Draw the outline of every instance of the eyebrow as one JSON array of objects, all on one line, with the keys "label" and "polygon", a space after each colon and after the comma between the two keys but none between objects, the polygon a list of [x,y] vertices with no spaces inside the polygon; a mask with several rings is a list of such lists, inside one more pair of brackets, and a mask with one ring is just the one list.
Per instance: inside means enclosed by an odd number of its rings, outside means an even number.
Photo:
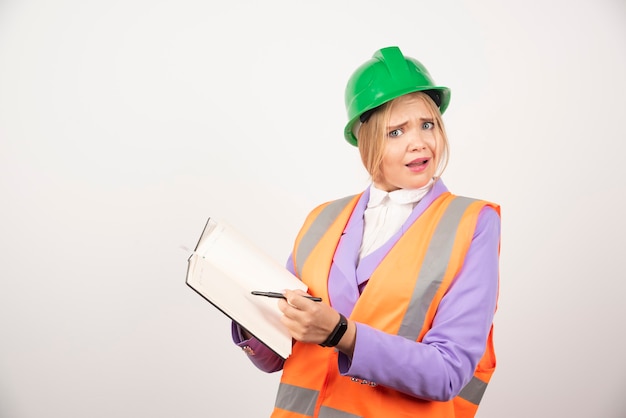
[{"label": "eyebrow", "polygon": [[[409,120],[407,120],[405,121],[395,125],[388,125],[387,129],[397,129],[402,127],[406,125],[411,121]],[[435,120],[435,118],[433,117],[420,117],[419,120],[421,122],[431,122]]]}]

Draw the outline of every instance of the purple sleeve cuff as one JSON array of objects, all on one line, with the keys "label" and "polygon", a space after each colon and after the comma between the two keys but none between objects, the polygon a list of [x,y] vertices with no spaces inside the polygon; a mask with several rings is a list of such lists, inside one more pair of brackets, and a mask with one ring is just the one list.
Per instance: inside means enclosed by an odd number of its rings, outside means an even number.
[{"label": "purple sleeve cuff", "polygon": [[281,370],[284,363],[283,359],[254,337],[244,340],[240,326],[236,323],[232,321],[231,330],[232,340],[237,346],[241,347],[253,364],[259,369],[268,373],[272,373]]}]

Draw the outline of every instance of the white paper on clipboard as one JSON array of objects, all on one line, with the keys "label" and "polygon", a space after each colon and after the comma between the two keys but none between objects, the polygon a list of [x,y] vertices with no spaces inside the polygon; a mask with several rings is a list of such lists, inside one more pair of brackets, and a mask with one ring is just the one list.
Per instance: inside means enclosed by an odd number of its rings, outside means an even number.
[{"label": "white paper on clipboard", "polygon": [[226,223],[209,218],[196,247],[189,259],[186,281],[188,285],[218,309],[247,330],[276,353],[285,359],[291,354],[292,338],[280,320],[282,314],[278,308],[276,299],[252,295],[251,291],[256,290],[280,292],[284,289],[298,289],[307,290],[307,286],[285,268],[256,247],[242,235]]}]

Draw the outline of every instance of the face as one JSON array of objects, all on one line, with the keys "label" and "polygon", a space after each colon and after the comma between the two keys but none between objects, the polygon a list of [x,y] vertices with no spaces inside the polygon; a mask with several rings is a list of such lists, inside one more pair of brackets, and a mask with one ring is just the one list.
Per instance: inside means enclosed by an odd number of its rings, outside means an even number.
[{"label": "face", "polygon": [[391,109],[382,161],[382,177],[379,181],[375,181],[375,185],[382,190],[391,191],[399,189],[415,189],[425,186],[435,175],[439,157],[437,152],[442,149],[442,139],[436,126],[436,121],[429,108],[420,97],[413,95],[407,95],[396,100]]}]

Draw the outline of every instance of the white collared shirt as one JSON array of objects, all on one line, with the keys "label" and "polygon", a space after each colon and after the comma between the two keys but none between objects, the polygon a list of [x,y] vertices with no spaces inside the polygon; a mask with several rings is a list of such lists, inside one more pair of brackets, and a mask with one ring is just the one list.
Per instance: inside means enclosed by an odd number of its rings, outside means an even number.
[{"label": "white collared shirt", "polygon": [[359,261],[366,256],[380,247],[392,236],[398,231],[409,216],[416,205],[430,189],[433,183],[432,179],[428,184],[418,189],[401,189],[389,192],[377,188],[371,183],[369,200],[364,215],[364,230],[362,243],[359,252]]}]

